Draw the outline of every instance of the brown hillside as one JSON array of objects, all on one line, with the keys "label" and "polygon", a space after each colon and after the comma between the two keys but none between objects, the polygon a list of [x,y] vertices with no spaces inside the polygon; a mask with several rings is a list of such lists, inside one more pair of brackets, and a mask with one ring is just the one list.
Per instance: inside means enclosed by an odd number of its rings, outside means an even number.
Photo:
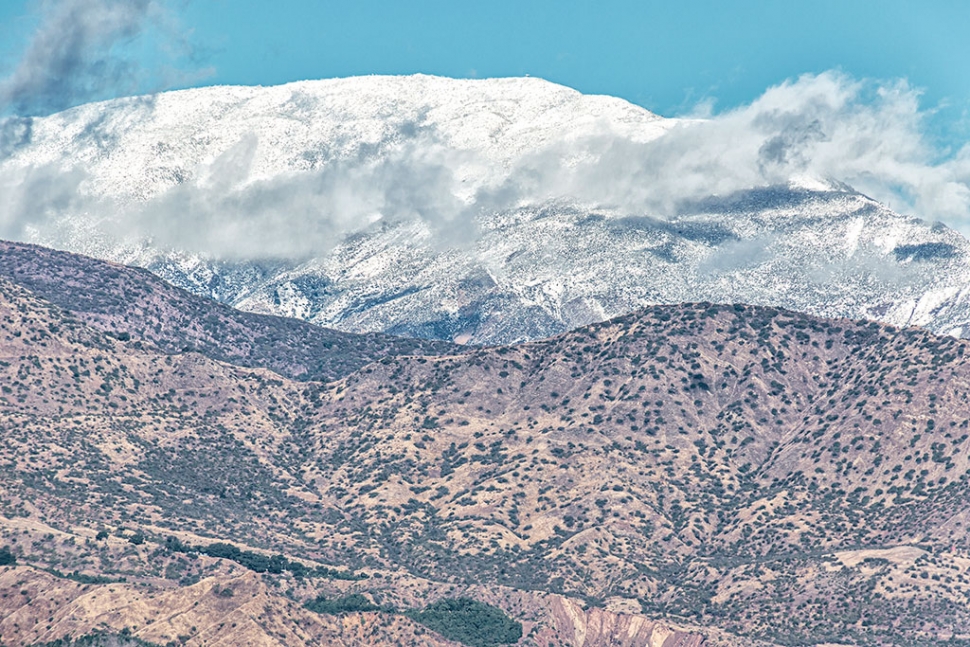
[{"label": "brown hillside", "polygon": [[[770,309],[706,304],[660,307],[537,343],[454,356],[385,358],[331,384],[289,382],[267,372],[227,366],[193,353],[166,356],[100,335],[16,286],[0,282],[0,365],[2,426],[3,514],[65,529],[123,528],[146,536],[160,560],[129,569],[132,577],[164,578],[165,537],[177,535],[189,542],[230,541],[373,575],[349,586],[397,607],[417,607],[425,600],[464,594],[496,604],[525,623],[524,644],[626,645],[617,637],[658,620],[726,630],[742,644],[812,645],[822,643],[906,645],[970,644],[970,573],[967,343],[912,330],[821,319]],[[62,560],[59,569],[112,573],[111,565],[83,554],[19,544],[15,552],[25,561]],[[341,593],[343,584],[315,580],[292,588],[297,600]],[[708,630],[706,641],[735,640]]]},{"label": "brown hillside", "polygon": [[367,525],[371,542],[383,557],[430,577],[475,578],[529,587],[573,591],[601,600],[637,599],[645,611],[709,623],[783,642],[926,640],[968,634],[968,489],[968,381],[967,342],[870,324],[826,321],[770,309],[701,305],[651,310],[535,344],[477,352],[467,357],[382,362],[320,391],[322,432],[312,447],[307,480],[337,494],[338,507]]},{"label": "brown hillside", "polygon": [[460,352],[454,344],[433,340],[405,339],[377,333],[362,335],[341,332],[286,318],[245,313],[174,287],[145,270],[118,265],[83,256],[20,243],[0,241],[0,276],[67,310],[84,323],[106,333],[152,344],[168,354],[191,350],[222,361],[244,366],[266,368],[289,377],[302,380],[328,380],[343,376],[376,359],[399,355],[431,355]]},{"label": "brown hillside", "polygon": [[[294,613],[292,599],[307,600],[321,593],[338,597],[353,590],[371,591],[396,605],[420,608],[424,601],[463,593],[513,607],[530,629],[529,645],[556,645],[580,635],[587,646],[606,645],[616,626],[645,640],[661,635],[669,647],[698,645],[699,637],[642,619],[595,611],[589,618],[576,602],[543,593],[518,593],[503,587],[458,590],[451,584],[423,580],[394,565],[361,584],[264,576],[277,616],[289,619],[281,629],[256,613],[242,637],[221,625],[219,608],[192,609],[196,630],[181,634],[180,625],[153,624],[160,615],[180,616],[182,590],[212,575],[212,586],[224,586],[217,569],[242,570],[225,560],[204,559],[201,566],[156,544],[171,535],[203,546],[221,539],[279,551],[343,569],[369,562],[365,550],[325,550],[312,538],[333,528],[334,510],[321,504],[320,492],[306,486],[293,461],[299,455],[299,412],[308,407],[300,386],[270,373],[222,364],[193,353],[166,355],[103,335],[19,287],[0,280],[0,422],[4,443],[0,451],[2,544],[11,546],[21,563],[35,568],[0,567],[12,580],[0,597],[9,609],[0,625],[1,644],[28,644],[92,631],[125,630],[147,641],[182,635],[190,645],[212,644],[212,635],[198,628],[215,626],[222,644],[273,644],[279,632],[291,632],[309,612]],[[371,614],[356,621],[323,617],[314,623],[362,626],[350,634],[290,633],[283,644],[452,644],[429,633],[398,615]],[[63,572],[128,580],[156,603],[132,603],[130,585],[103,606],[88,609],[89,597],[75,605],[73,595],[95,586],[119,589],[116,584],[76,586],[69,576],[62,592]],[[148,536],[148,543],[136,545],[127,540],[92,541],[99,527],[125,537]],[[51,579],[37,568],[53,569],[62,574]],[[174,586],[179,595],[161,596]]]}]

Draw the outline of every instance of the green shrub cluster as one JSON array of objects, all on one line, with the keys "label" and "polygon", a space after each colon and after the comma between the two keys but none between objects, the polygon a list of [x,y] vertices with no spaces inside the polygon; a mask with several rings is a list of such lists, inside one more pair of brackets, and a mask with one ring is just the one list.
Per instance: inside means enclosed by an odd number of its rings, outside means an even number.
[{"label": "green shrub cluster", "polygon": [[349,571],[339,571],[325,567],[308,567],[302,563],[290,560],[281,554],[269,556],[251,551],[241,549],[229,543],[219,542],[204,546],[195,546],[184,543],[174,537],[166,537],[165,547],[172,552],[204,554],[213,557],[231,560],[254,572],[278,574],[288,571],[297,577],[316,577],[354,581],[363,579],[367,576]]},{"label": "green shrub cluster", "polygon": [[[422,610],[405,610],[403,614],[449,639],[473,647],[491,647],[516,643],[522,636],[522,624],[506,615],[503,609],[468,598],[444,599],[427,606]],[[304,604],[306,608],[317,613],[336,615],[343,613],[378,611],[389,613],[398,613],[393,607],[383,607],[376,605],[362,594],[352,594],[339,598],[330,599],[321,596]]]},{"label": "green shrub cluster", "polygon": [[76,570],[68,573],[65,573],[53,568],[43,569],[52,575],[59,578],[72,580],[84,584],[101,584],[122,583],[127,581],[126,577],[114,578],[96,575],[89,575]]},{"label": "green shrub cluster", "polygon": [[133,636],[113,634],[92,634],[75,638],[63,638],[41,644],[36,644],[31,647],[161,647],[161,646],[141,640]]},{"label": "green shrub cluster", "polygon": [[306,608],[317,613],[334,615],[345,613],[379,611],[392,611],[394,610],[380,607],[371,602],[368,598],[360,594],[352,594],[341,598],[329,599],[323,596],[319,596],[313,600],[305,604]]},{"label": "green shrub cluster", "polygon": [[474,647],[492,647],[497,645],[514,644],[522,637],[522,624],[506,616],[503,609],[468,598],[444,599],[427,606],[424,610],[407,612],[409,617],[449,639]]}]

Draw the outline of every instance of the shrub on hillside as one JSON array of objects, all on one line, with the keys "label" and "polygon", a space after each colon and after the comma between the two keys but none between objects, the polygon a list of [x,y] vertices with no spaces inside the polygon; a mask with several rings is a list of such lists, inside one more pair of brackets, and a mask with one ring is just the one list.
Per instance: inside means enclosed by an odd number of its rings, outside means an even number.
[{"label": "shrub on hillside", "polygon": [[364,612],[381,610],[378,606],[374,604],[367,598],[360,594],[353,594],[331,600],[323,596],[319,596],[315,599],[306,603],[305,607],[310,610],[317,613],[335,615],[343,613]]},{"label": "shrub on hillside", "polygon": [[502,609],[468,598],[443,599],[430,605],[421,611],[411,611],[406,614],[410,617],[447,638],[474,647],[493,647],[497,645],[514,644],[522,637],[522,624],[506,616]]}]

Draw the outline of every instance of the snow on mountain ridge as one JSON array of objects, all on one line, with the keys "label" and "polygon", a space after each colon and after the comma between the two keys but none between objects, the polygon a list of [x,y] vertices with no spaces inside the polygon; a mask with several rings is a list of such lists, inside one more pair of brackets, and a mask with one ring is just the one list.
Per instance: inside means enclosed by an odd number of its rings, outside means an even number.
[{"label": "snow on mountain ridge", "polygon": [[[867,317],[959,335],[970,333],[970,244],[956,232],[897,214],[833,179],[817,177],[804,168],[786,176],[777,169],[778,151],[773,147],[769,174],[746,170],[698,194],[708,155],[731,148],[728,137],[709,150],[693,148],[707,133],[695,123],[663,118],[616,98],[590,96],[538,79],[456,80],[417,75],[308,81],[268,88],[214,87],[91,104],[46,118],[13,123],[29,133],[0,163],[0,181],[39,173],[40,215],[25,215],[20,238],[148,268],[177,285],[248,310],[293,316],[349,331],[379,331],[480,343],[535,339],[651,304],[701,300],[776,305],[827,316]],[[650,194],[659,172],[669,184],[681,180],[662,165],[673,154],[693,155],[687,191],[661,196],[673,210],[654,209]],[[20,201],[30,207],[39,196],[25,189]],[[666,146],[670,134],[685,135]]]},{"label": "snow on mountain ridge", "polygon": [[[369,147],[383,148],[422,135],[449,148],[473,152],[506,171],[518,157],[560,140],[616,132],[635,141],[650,141],[677,123],[616,98],[588,95],[536,78],[463,80],[417,75],[405,77],[376,76],[297,82],[271,87],[217,86],[84,105],[47,118],[31,120],[31,146],[14,153],[7,163],[30,165],[84,162],[92,180],[89,190],[126,199],[147,200],[190,178],[225,154],[254,137],[246,182],[268,179],[285,172],[299,172],[358,155]],[[481,169],[477,168],[464,179],[481,180]]]}]

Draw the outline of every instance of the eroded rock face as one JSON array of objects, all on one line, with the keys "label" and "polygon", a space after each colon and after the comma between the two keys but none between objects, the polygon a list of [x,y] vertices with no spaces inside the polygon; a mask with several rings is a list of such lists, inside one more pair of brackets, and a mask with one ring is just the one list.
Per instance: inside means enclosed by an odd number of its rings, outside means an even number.
[{"label": "eroded rock face", "polygon": [[701,635],[682,629],[678,629],[669,624],[650,620],[642,615],[630,614],[619,614],[598,608],[584,609],[578,602],[556,596],[549,600],[550,619],[556,629],[550,629],[551,636],[546,636],[540,631],[536,636],[537,644],[543,644],[543,639],[551,647],[564,641],[578,647],[699,647],[705,643]]}]

